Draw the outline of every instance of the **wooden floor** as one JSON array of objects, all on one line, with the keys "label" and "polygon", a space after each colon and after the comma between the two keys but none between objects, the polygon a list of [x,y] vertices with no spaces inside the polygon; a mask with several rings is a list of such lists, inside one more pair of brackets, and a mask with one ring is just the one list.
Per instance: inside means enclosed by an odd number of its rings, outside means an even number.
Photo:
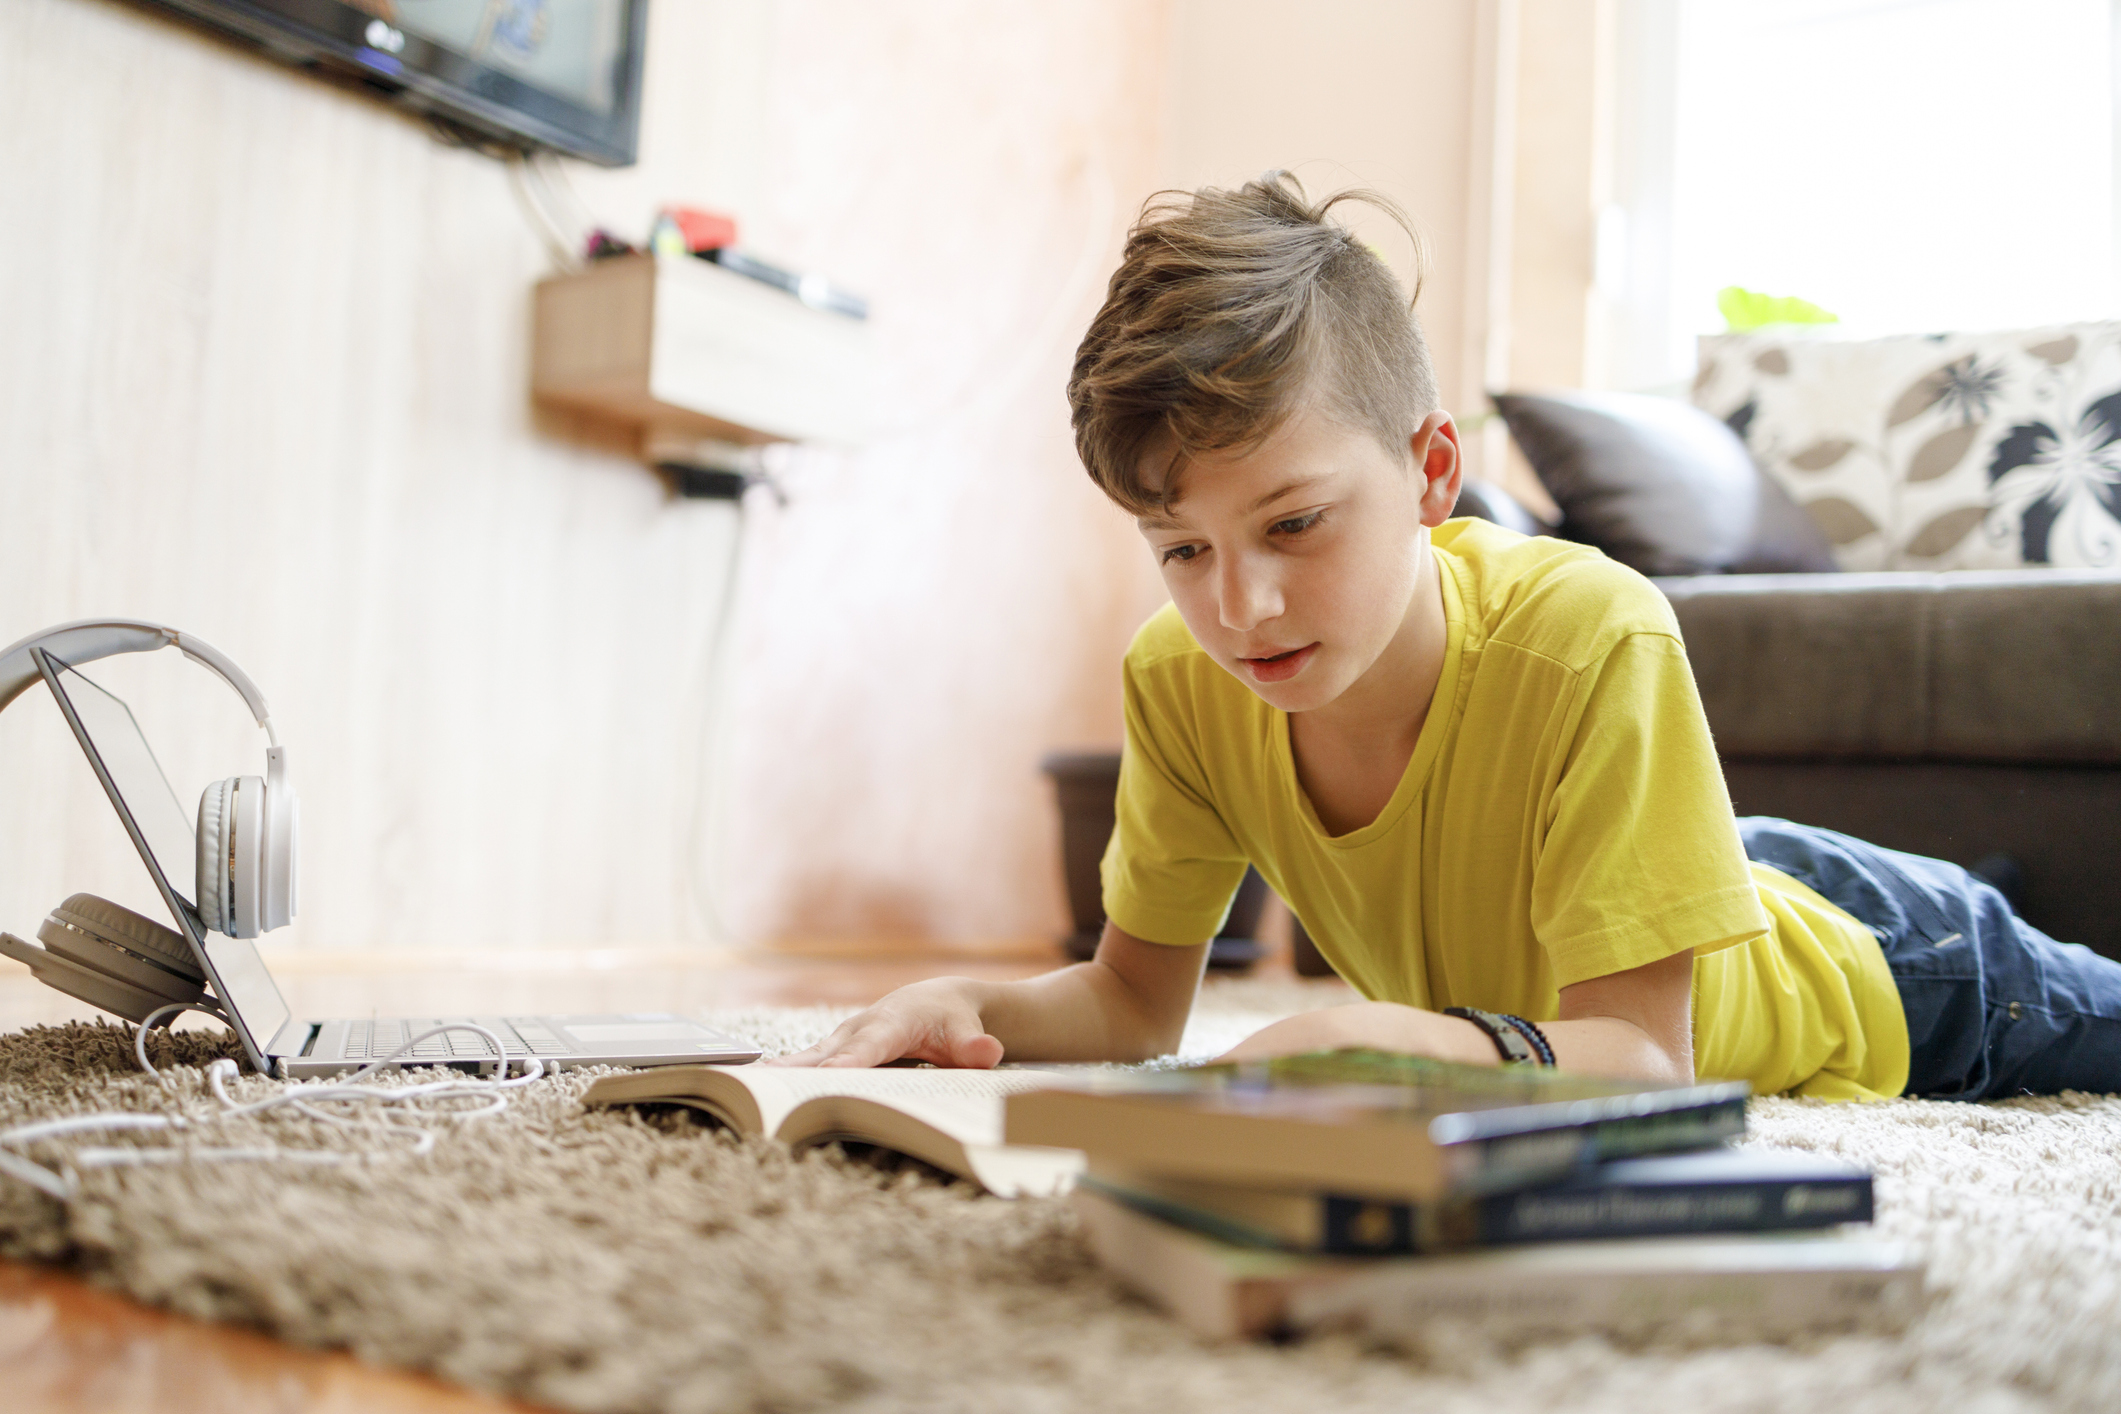
[{"label": "wooden floor", "polygon": [[[406,1373],[363,1365],[349,1356],[296,1350],[255,1332],[195,1322],[152,1310],[53,1271],[0,1262],[0,1414],[80,1414],[85,1411],[211,1411],[215,1414],[444,1413],[527,1409]],[[971,954],[818,947],[759,953],[612,951],[499,955],[275,954],[270,962],[293,1009],[315,1015],[583,1012],[653,1010],[692,1013],[756,1004],[863,1004],[904,983],[938,975],[973,975],[997,979],[1035,975],[1060,963],[1055,949],[1042,945]],[[99,1015],[32,980],[26,968],[0,959],[0,1031]]]}]

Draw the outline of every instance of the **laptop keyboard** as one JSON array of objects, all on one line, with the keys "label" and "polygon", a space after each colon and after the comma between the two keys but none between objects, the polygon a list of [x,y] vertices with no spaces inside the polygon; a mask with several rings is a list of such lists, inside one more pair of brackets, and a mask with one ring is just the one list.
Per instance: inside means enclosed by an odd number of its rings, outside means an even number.
[{"label": "laptop keyboard", "polygon": [[[424,1020],[373,1020],[349,1022],[343,1053],[344,1059],[367,1060],[384,1058],[399,1050],[412,1035],[465,1018]],[[472,1031],[450,1031],[421,1040],[399,1059],[413,1062],[492,1059],[495,1050],[485,1037]],[[519,1023],[481,1021],[501,1038],[507,1055],[547,1057],[573,1055],[575,1050],[546,1027],[527,1021]]]}]

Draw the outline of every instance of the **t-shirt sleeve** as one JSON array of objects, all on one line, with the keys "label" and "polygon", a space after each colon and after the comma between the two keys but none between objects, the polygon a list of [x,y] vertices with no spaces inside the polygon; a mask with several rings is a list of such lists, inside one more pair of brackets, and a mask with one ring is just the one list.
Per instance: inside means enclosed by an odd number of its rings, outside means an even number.
[{"label": "t-shirt sleeve", "polygon": [[1103,902],[1109,919],[1129,935],[1151,942],[1180,946],[1200,945],[1218,935],[1248,864],[1246,856],[1213,804],[1188,724],[1183,695],[1172,684],[1147,682],[1132,660],[1124,673],[1126,738],[1115,805],[1115,827],[1102,861]]},{"label": "t-shirt sleeve", "polygon": [[1560,987],[1648,964],[1689,948],[1701,955],[1764,937],[1771,927],[1750,876],[1724,781],[1682,645],[1668,633],[1642,632],[1625,636],[1582,673],[1558,728],[1564,734],[1557,777],[1548,786],[1544,831],[1533,879],[1532,922]]}]

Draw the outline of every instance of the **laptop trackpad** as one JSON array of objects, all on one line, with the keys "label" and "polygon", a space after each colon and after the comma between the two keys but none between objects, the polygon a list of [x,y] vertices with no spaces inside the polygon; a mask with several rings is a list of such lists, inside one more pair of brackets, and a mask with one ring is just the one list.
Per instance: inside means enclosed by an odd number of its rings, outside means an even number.
[{"label": "laptop trackpad", "polygon": [[676,1050],[728,1050],[731,1039],[700,1024],[680,1018],[602,1018],[577,1020],[563,1017],[547,1021],[584,1051],[615,1055],[666,1054]]}]

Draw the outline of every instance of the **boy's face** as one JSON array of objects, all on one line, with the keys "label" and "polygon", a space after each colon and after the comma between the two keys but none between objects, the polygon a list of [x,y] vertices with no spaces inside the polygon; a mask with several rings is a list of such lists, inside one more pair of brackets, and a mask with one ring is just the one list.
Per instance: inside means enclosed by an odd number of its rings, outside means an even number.
[{"label": "boy's face", "polygon": [[[1389,664],[1414,641],[1412,609],[1427,561],[1427,528],[1443,523],[1455,505],[1461,478],[1455,428],[1446,414],[1432,412],[1409,441],[1410,459],[1391,455],[1372,435],[1307,408],[1293,415],[1260,446],[1242,454],[1207,454],[1185,464],[1174,504],[1137,519],[1183,619],[1204,650],[1269,704],[1292,713],[1332,704],[1382,661]],[[1169,456],[1152,450],[1150,460],[1160,467]]]}]

